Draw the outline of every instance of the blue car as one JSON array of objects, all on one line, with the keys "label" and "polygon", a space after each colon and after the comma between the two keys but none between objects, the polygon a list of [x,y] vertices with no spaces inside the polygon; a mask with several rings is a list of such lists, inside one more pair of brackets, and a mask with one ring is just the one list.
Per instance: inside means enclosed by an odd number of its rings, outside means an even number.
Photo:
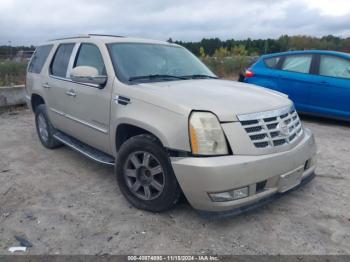
[{"label": "blue car", "polygon": [[293,51],[261,56],[257,62],[247,69],[245,73],[244,82],[261,86],[287,94],[291,100],[295,103],[296,108],[299,112],[346,120],[350,122],[350,54],[331,51],[321,51],[312,50],[308,51]]}]

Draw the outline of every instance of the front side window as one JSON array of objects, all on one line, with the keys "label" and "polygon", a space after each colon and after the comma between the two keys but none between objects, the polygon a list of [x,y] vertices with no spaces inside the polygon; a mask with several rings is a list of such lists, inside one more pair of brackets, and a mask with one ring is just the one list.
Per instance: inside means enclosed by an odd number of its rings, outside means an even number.
[{"label": "front side window", "polygon": [[71,54],[75,44],[71,43],[67,44],[63,44],[59,45],[59,46],[54,57],[53,61],[51,65],[51,74],[55,76],[62,77],[66,77],[67,70]]},{"label": "front side window", "polygon": [[272,58],[268,58],[264,60],[265,64],[268,68],[272,68],[273,69],[277,68],[278,62],[280,61],[280,57],[270,57]]},{"label": "front side window", "polygon": [[312,59],[312,55],[290,55],[292,56],[287,56],[284,61],[282,66],[282,70],[295,72],[302,73],[309,73],[311,63]]},{"label": "front side window", "polygon": [[[202,62],[186,49],[178,46],[159,44],[133,43],[114,43],[108,45],[109,52],[115,68],[116,73],[119,79],[124,82],[128,82],[136,78],[144,76],[168,76],[161,81],[180,79],[184,79],[189,76],[193,76],[216,77]],[[151,78],[153,79],[148,81],[159,81],[159,78]]]},{"label": "front side window", "polygon": [[35,51],[28,67],[28,72],[33,73],[40,74],[44,64],[53,46],[54,45],[42,45],[44,46],[39,46]]},{"label": "front side window", "polygon": [[90,66],[96,68],[98,71],[99,75],[106,75],[106,72],[102,56],[100,52],[98,47],[96,45],[87,43],[83,43],[80,47],[76,60],[74,64],[74,67],[81,66]]},{"label": "front side window", "polygon": [[320,60],[320,65],[319,74],[325,76],[335,77],[344,78],[350,79],[350,61],[336,56],[321,55]]}]

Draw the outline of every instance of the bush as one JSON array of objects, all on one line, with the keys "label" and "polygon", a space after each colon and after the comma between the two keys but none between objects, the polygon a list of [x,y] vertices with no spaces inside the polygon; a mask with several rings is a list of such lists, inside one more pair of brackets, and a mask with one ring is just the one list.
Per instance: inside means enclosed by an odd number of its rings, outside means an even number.
[{"label": "bush", "polygon": [[201,59],[215,74],[221,77],[228,78],[236,77],[238,74],[251,65],[251,63],[257,58],[250,56],[232,55],[234,56],[229,56],[221,58],[217,57],[208,57],[210,56],[202,57]]},{"label": "bush", "polygon": [[27,63],[21,63],[9,61],[0,61],[0,86],[10,85],[23,84],[24,84],[26,71]]}]

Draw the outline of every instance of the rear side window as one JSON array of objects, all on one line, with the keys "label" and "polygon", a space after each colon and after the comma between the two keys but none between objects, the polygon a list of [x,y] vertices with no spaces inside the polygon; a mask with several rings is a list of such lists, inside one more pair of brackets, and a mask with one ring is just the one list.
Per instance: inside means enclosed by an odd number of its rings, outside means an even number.
[{"label": "rear side window", "polygon": [[28,72],[33,73],[40,74],[40,73],[47,58],[53,46],[54,45],[42,45],[44,46],[39,46],[35,51],[28,67]]},{"label": "rear side window", "polygon": [[51,65],[51,74],[55,76],[62,77],[66,77],[67,70],[71,54],[75,44],[71,43],[69,44],[63,44],[59,45],[59,46],[54,57],[53,61]]},{"label": "rear side window", "polygon": [[350,79],[350,61],[339,57],[333,56],[329,56],[321,55],[320,60],[320,65],[319,74],[325,76],[335,77],[344,78]]},{"label": "rear side window", "polygon": [[309,73],[311,63],[312,59],[312,55],[294,55],[290,56],[286,56],[281,69],[287,71],[297,72],[302,73]]},{"label": "rear side window", "polygon": [[99,75],[106,75],[106,72],[102,56],[99,49],[96,45],[87,43],[83,43],[80,48],[75,62],[74,67],[81,66],[90,66],[96,68],[98,71]]},{"label": "rear side window", "polygon": [[272,68],[273,69],[277,68],[278,62],[279,62],[281,57],[270,57],[272,58],[267,58],[264,60],[265,64],[268,68]]}]

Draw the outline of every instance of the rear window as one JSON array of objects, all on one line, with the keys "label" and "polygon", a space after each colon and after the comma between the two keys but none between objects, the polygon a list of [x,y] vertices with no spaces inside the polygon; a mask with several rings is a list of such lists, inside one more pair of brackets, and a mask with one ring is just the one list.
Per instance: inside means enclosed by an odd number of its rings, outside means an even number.
[{"label": "rear window", "polygon": [[54,45],[42,45],[44,46],[39,46],[35,51],[28,67],[28,72],[33,73],[40,74],[44,64],[53,46]]},{"label": "rear window", "polygon": [[70,43],[68,44],[63,44],[59,45],[52,63],[51,66],[51,74],[55,76],[62,77],[66,77],[67,70],[71,54],[75,44],[74,43]]},{"label": "rear window", "polygon": [[275,57],[267,58],[264,60],[265,64],[268,68],[273,68],[273,69],[277,68],[278,62],[279,62],[281,57],[277,56],[279,57]]},{"label": "rear window", "polygon": [[290,55],[292,56],[287,56],[284,61],[282,66],[282,70],[294,72],[303,73],[309,73],[310,68],[312,59],[312,55]]}]

